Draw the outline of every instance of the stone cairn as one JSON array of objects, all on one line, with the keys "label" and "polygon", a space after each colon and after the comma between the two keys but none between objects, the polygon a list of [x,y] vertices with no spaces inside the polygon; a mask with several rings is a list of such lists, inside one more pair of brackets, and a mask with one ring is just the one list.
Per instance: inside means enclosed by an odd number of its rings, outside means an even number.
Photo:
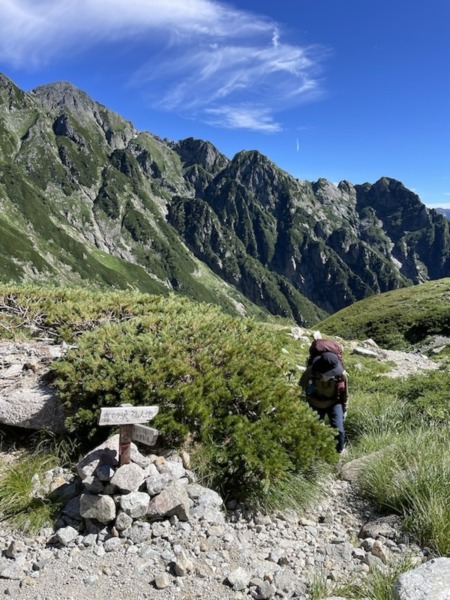
[{"label": "stone cairn", "polygon": [[118,458],[119,435],[114,435],[83,458],[77,465],[78,479],[63,484],[56,490],[59,496],[68,500],[56,525],[55,541],[66,546],[82,532],[95,538],[106,529],[112,544],[120,545],[128,539],[133,543],[141,543],[152,536],[151,523],[171,518],[180,521],[188,521],[191,517],[202,518],[207,511],[214,512],[213,520],[223,522],[224,516],[220,508],[223,503],[222,498],[214,491],[198,484],[188,466],[178,454],[167,458],[162,456],[141,454],[135,444],[131,442],[131,463],[120,466]]}]

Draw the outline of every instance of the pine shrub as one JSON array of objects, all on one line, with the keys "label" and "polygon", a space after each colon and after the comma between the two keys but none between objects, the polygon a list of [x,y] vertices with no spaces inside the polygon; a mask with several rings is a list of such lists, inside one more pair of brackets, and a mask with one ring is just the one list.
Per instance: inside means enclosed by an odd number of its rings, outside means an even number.
[{"label": "pine shrub", "polygon": [[159,405],[159,414],[153,422],[165,443],[172,446],[181,445],[187,438],[207,456],[207,468],[214,486],[239,498],[257,495],[293,473],[312,474],[318,463],[335,459],[333,434],[299,398],[299,390],[285,376],[289,369],[282,348],[282,339],[270,328],[254,321],[228,317],[212,306],[187,303],[172,297],[159,304],[152,313],[128,321],[105,324],[80,336],[77,346],[55,365],[59,392],[68,412],[67,427],[81,439],[93,444],[106,436],[107,432],[96,426],[101,407],[129,403],[133,405]]}]

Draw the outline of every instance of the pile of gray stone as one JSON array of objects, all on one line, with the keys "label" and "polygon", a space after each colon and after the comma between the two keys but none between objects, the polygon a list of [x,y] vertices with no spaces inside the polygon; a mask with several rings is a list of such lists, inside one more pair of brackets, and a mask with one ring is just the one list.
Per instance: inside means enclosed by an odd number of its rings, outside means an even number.
[{"label": "pile of gray stone", "polygon": [[130,463],[119,466],[119,435],[114,435],[84,457],[77,466],[78,478],[64,484],[53,490],[53,494],[69,498],[56,525],[55,541],[65,545],[77,538],[81,534],[96,543],[99,534],[109,537],[109,545],[119,546],[128,541],[139,543],[151,538],[157,523],[166,520],[185,522],[207,516],[210,521],[223,522],[222,499],[216,492],[195,482],[194,474],[187,467],[188,456],[184,459],[177,453],[167,457],[152,454],[144,456],[132,442]]}]

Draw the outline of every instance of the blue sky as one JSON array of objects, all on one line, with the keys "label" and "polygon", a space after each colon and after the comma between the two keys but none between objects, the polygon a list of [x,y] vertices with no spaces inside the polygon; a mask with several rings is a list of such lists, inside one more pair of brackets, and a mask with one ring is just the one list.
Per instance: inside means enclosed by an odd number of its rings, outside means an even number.
[{"label": "blue sky", "polygon": [[337,183],[345,179],[355,184],[373,182],[385,175],[400,180],[429,206],[450,207],[450,0],[250,0],[216,2],[212,0],[0,0],[0,70],[24,90],[55,81],[69,81],[100,102],[133,122],[137,128],[174,140],[192,137],[209,140],[229,158],[242,149],[257,149],[295,177],[313,181],[323,177]]}]

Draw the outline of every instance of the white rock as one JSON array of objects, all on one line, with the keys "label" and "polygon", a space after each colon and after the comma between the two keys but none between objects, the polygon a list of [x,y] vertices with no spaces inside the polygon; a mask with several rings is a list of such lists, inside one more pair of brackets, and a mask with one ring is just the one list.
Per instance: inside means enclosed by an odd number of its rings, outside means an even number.
[{"label": "white rock", "polygon": [[116,507],[114,501],[110,496],[83,494],[80,499],[80,516],[85,519],[93,519],[105,524],[114,520],[116,516]]},{"label": "white rock", "polygon": [[436,558],[414,569],[402,574],[395,583],[393,589],[393,595],[395,600],[450,600],[450,558]]},{"label": "white rock", "polygon": [[124,492],[136,492],[145,481],[145,474],[143,469],[134,463],[130,463],[120,466],[111,479],[111,484]]},{"label": "white rock", "polygon": [[135,519],[142,517],[146,515],[148,510],[150,499],[149,494],[142,492],[132,492],[132,493],[120,496],[119,500],[119,504],[123,512]]}]

